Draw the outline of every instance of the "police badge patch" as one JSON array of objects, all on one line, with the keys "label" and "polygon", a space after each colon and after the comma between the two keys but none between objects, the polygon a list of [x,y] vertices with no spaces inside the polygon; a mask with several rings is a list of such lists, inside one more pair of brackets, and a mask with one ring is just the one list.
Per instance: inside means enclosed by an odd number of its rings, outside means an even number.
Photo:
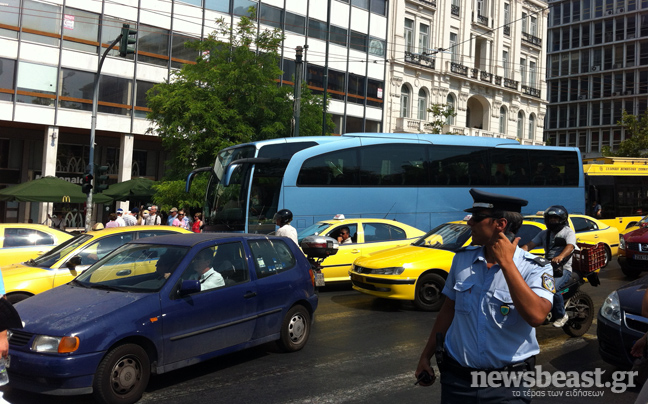
[{"label": "police badge patch", "polygon": [[510,310],[510,308],[507,304],[500,306],[500,310],[501,314],[505,316],[509,314]]},{"label": "police badge patch", "polygon": [[556,292],[555,287],[555,283],[554,278],[550,275],[546,274],[542,274],[542,285],[545,289],[554,293]]}]

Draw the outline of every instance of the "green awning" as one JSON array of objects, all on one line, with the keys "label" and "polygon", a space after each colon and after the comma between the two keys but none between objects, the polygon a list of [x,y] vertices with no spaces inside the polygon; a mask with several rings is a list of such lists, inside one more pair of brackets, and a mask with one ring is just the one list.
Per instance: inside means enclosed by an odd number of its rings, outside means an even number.
[{"label": "green awning", "polygon": [[[83,203],[87,201],[87,195],[82,192],[81,186],[52,176],[47,176],[0,190],[0,200],[7,201],[30,202],[78,203]],[[93,197],[93,203],[111,203],[113,199],[102,194],[95,194]]]},{"label": "green awning", "polygon": [[150,200],[154,193],[152,186],[155,184],[155,181],[145,178],[135,178],[133,179],[110,185],[107,190],[103,191],[103,194],[117,201],[138,200]]}]

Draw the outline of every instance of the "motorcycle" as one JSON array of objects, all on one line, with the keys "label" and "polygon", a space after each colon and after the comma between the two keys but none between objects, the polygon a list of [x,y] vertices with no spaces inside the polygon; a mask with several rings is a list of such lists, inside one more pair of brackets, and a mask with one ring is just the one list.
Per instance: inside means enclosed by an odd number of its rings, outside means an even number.
[{"label": "motorcycle", "polygon": [[[597,256],[601,255],[600,250],[604,252],[604,248],[601,244],[593,246],[579,243],[580,251],[574,253],[572,262],[573,268],[572,274],[569,280],[561,289],[555,292],[562,295],[565,307],[565,312],[568,316],[568,321],[562,328],[567,335],[574,337],[579,337],[585,334],[591,326],[595,313],[594,304],[592,298],[584,291],[580,289],[586,282],[595,288],[601,284],[596,269],[603,267],[602,259]],[[552,323],[558,319],[554,307],[546,319],[544,324]],[[554,276],[561,276],[562,265],[558,266],[554,266]]]}]

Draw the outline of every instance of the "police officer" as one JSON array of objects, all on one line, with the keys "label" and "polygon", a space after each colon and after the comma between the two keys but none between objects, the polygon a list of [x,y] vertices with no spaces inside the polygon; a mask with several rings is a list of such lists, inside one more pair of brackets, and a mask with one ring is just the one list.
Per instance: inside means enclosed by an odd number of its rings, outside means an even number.
[{"label": "police officer", "polygon": [[[442,386],[441,403],[457,403],[472,400],[482,403],[530,403],[530,389],[520,382],[520,387],[508,386],[502,382],[473,384],[473,372],[520,372],[533,369],[539,348],[534,327],[541,325],[552,307],[554,284],[550,263],[518,248],[519,238],[513,237],[522,224],[521,207],[529,203],[522,199],[470,189],[474,202],[472,208],[465,210],[473,214],[467,222],[472,231],[473,246],[464,249],[455,255],[443,292],[446,298],[433,327],[430,337],[421,355],[415,374],[421,385],[430,386],[436,378],[429,362],[437,349],[437,333],[445,336],[444,351],[439,365]],[[428,380],[422,378],[426,372],[431,376]]]}]

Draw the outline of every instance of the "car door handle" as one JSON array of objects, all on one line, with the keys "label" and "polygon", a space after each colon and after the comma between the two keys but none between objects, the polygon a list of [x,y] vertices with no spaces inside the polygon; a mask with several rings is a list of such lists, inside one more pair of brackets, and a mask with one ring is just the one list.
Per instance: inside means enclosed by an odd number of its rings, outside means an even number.
[{"label": "car door handle", "polygon": [[248,292],[244,294],[244,298],[247,299],[252,298],[257,296],[257,293],[255,292]]},{"label": "car door handle", "polygon": [[360,252],[361,251],[357,249],[353,249],[352,251],[351,249],[351,253],[356,254]]}]

